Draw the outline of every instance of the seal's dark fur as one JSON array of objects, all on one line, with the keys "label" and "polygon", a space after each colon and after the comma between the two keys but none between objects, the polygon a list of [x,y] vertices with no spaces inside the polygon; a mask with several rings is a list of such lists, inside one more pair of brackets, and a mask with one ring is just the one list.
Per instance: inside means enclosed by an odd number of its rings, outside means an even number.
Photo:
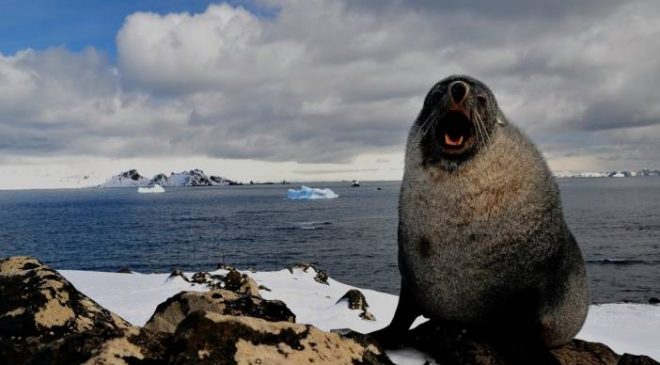
[{"label": "seal's dark fur", "polygon": [[[433,320],[457,322],[501,338],[519,336],[545,348],[552,348],[567,343],[578,333],[585,319],[589,302],[584,262],[578,246],[564,220],[557,186],[541,154],[523,133],[506,121],[491,91],[482,82],[466,76],[452,76],[436,84],[427,95],[423,108],[409,133],[399,207],[399,268],[403,279],[399,305],[391,326],[374,334],[376,338],[390,341],[393,333],[407,330],[417,315],[425,315]],[[471,87],[460,109],[473,125],[470,144],[460,153],[452,153],[443,147],[437,131],[445,127],[452,103],[448,90],[449,85],[458,79]]]}]

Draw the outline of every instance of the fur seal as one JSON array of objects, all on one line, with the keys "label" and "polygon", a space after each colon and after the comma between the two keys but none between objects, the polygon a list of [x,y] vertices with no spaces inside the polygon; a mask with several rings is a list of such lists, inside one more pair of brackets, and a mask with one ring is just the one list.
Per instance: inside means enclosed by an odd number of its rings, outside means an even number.
[{"label": "fur seal", "polygon": [[458,323],[491,334],[492,338],[511,343],[519,341],[541,348],[549,355],[548,349],[568,343],[578,332],[585,321],[589,303],[588,285],[581,251],[564,221],[557,185],[541,154],[521,131],[506,120],[489,88],[481,82],[468,76],[455,75],[440,81],[429,91],[420,114],[411,128],[407,142],[404,173],[399,199],[399,267],[402,279],[399,303],[390,326],[370,334],[387,347],[401,337],[420,314],[434,320]]}]

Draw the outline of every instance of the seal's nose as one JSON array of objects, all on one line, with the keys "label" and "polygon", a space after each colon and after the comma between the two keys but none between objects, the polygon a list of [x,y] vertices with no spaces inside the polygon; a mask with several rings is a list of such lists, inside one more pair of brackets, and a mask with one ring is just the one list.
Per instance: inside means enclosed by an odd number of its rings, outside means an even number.
[{"label": "seal's nose", "polygon": [[468,92],[468,88],[467,84],[461,81],[455,81],[451,83],[449,88],[451,97],[453,101],[457,104],[461,104],[466,97]]}]

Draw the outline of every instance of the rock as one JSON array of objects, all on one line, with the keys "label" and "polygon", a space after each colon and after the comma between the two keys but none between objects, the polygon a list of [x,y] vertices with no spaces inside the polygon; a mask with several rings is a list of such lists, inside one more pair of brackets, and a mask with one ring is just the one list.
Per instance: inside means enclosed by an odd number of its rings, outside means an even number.
[{"label": "rock", "polygon": [[[219,263],[218,263],[216,267],[219,271],[220,269],[230,271],[232,270],[236,270],[234,266],[221,262]],[[224,257],[224,254],[223,255]]]},{"label": "rock", "polygon": [[180,277],[187,282],[190,282],[190,279],[186,276],[184,272],[178,269],[174,269],[169,276],[168,279],[171,279],[176,277]]},{"label": "rock", "polygon": [[95,329],[102,330],[120,330],[130,327],[127,322],[99,305],[89,298],[75,289],[72,284],[54,270],[34,258],[28,257],[12,257],[0,261],[0,334],[0,358],[3,364],[19,364],[24,362],[27,356],[47,344],[63,337]]},{"label": "rock", "polygon": [[270,292],[271,290],[271,289],[263,285],[258,285],[258,289],[261,291],[262,290]]},{"label": "rock", "polygon": [[335,333],[323,332],[313,326],[283,322],[269,322],[258,318],[225,316],[209,312],[193,312],[177,328],[171,348],[170,364],[223,364],[227,363],[248,364],[266,364],[270,365],[285,364],[393,364],[375,343],[370,343],[366,346],[351,338],[344,338]]},{"label": "rock", "polygon": [[359,317],[364,320],[370,321],[374,321],[376,320],[375,316],[371,313],[365,310],[359,314]]},{"label": "rock", "polygon": [[316,277],[315,275],[314,280],[325,285],[329,285],[328,281],[329,277],[326,271],[320,269],[313,264],[304,262],[300,262],[290,266],[286,268],[292,273],[294,269],[298,268],[303,270],[303,272],[307,272],[311,267],[316,273]]},{"label": "rock", "polygon": [[233,291],[240,294],[249,294],[253,296],[260,297],[258,285],[253,279],[249,277],[245,274],[241,274],[238,270],[233,269],[228,272],[224,279],[224,284],[223,288],[227,290]]},{"label": "rock", "polygon": [[315,277],[314,276],[314,280],[322,284],[329,285],[328,279],[329,279],[328,275],[325,271],[319,270],[321,271],[317,271],[317,273]]},{"label": "rock", "polygon": [[641,356],[628,354],[625,354],[621,356],[617,365],[658,365],[659,363],[649,357],[645,356]]},{"label": "rock", "polygon": [[241,294],[248,294],[254,296],[260,296],[259,291],[259,286],[253,279],[228,265],[223,266],[227,267],[229,272],[225,275],[214,275],[207,272],[196,272],[190,279],[180,270],[175,270],[170,274],[169,278],[180,277],[187,282],[206,285],[212,289],[226,289]]},{"label": "rock", "polygon": [[191,279],[191,282],[201,284],[205,284],[211,280],[211,276],[212,275],[207,272],[198,272],[193,275]]},{"label": "rock", "polygon": [[294,264],[287,267],[286,268],[291,272],[289,273],[293,273],[294,269],[300,269],[304,271],[302,272],[307,272],[310,267],[316,271],[318,271],[315,265],[311,263],[305,262],[299,262]]},{"label": "rock", "polygon": [[224,315],[257,317],[270,321],[278,321],[295,322],[295,316],[283,302],[275,300],[268,300],[249,295],[240,295],[231,291],[220,289],[204,292],[181,292],[161,303],[144,327],[150,331],[173,333],[181,321],[190,313],[196,311],[207,311]]},{"label": "rock", "polygon": [[[34,258],[26,257],[13,257],[0,261],[0,361],[2,365],[25,364],[146,364],[292,364],[303,363],[326,364],[392,364],[380,346],[367,336],[348,331],[337,333],[324,332],[310,325],[296,324],[294,315],[283,302],[267,300],[253,294],[258,288],[254,280],[235,270],[230,270],[226,277],[201,273],[192,276],[195,282],[226,287],[233,290],[217,289],[206,292],[182,292],[170,298],[159,306],[144,328],[132,327],[125,321],[102,307],[78,291],[58,273]],[[489,365],[511,365],[509,361],[494,347],[459,325],[433,323],[429,321],[402,335],[404,344],[425,352],[442,364]],[[660,365],[649,357],[626,354],[618,355],[603,344],[575,340],[551,352],[563,365]],[[366,299],[358,290],[347,292],[338,302],[346,300],[351,308],[362,310],[361,316],[368,316]]]},{"label": "rock", "polygon": [[335,303],[339,303],[346,300],[350,309],[359,310],[363,311],[359,315],[363,320],[375,321],[375,316],[367,311],[368,305],[365,296],[359,290],[355,289],[351,289],[346,293]]},{"label": "rock", "polygon": [[50,365],[81,364],[85,363],[92,364],[128,364],[127,359],[143,360],[144,358],[139,348],[127,340],[130,335],[139,335],[139,329],[134,328],[124,330],[114,329],[93,330],[67,336],[48,345],[32,356],[25,364],[30,365]]},{"label": "rock", "polygon": [[650,297],[648,301],[649,304],[660,304],[660,298],[654,297]]},{"label": "rock", "polygon": [[171,340],[171,334],[153,332],[135,327],[122,330],[93,330],[78,334],[74,334],[54,342],[43,348],[26,362],[26,365],[55,365],[96,364],[131,365],[142,364],[148,365],[155,364],[167,364],[166,356]]},{"label": "rock", "polygon": [[[432,356],[438,362],[444,364],[489,365],[510,365],[510,363],[496,348],[480,339],[468,330],[458,325],[447,323],[440,324],[428,321],[415,328],[404,335],[406,339],[404,343]],[[608,347],[602,344],[583,341],[575,339],[569,343],[551,351],[562,365],[660,365],[660,364],[645,356],[637,356],[625,354],[621,356],[617,354]]]},{"label": "rock", "polygon": [[350,309],[359,310],[367,310],[368,306],[366,299],[360,291],[356,289],[350,289],[335,303],[339,303],[346,300]]},{"label": "rock", "polygon": [[593,343],[575,339],[568,344],[552,351],[556,358],[564,365],[595,365],[608,364],[616,365],[619,359],[619,355],[618,355],[608,347],[599,343]]}]

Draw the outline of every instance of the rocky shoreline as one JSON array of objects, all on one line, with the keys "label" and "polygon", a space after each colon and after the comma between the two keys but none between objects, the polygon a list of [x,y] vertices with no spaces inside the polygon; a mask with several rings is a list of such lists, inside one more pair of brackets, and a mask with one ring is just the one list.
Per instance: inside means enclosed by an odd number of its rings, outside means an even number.
[{"label": "rocky shoreline", "polygon": [[[228,274],[197,273],[190,278],[179,272],[172,273],[192,283],[208,286],[209,291],[187,291],[174,295],[159,305],[144,327],[133,326],[80,292],[58,272],[32,257],[11,257],[0,261],[0,357],[2,364],[296,364],[392,364],[385,351],[369,337],[350,331],[339,333],[323,331],[311,325],[296,323],[296,316],[283,301],[263,299],[258,292],[269,288],[261,287],[247,275],[225,265]],[[439,327],[428,321],[406,334],[410,346],[431,355],[440,364],[508,364],[494,348],[472,336],[462,328]],[[659,364],[651,358],[616,353],[603,344],[574,340],[567,345],[552,351],[563,365],[581,364],[594,365]],[[338,301],[346,301],[349,307],[362,311],[361,318],[369,321],[366,299],[358,290],[351,290]],[[328,274],[317,270],[318,282],[322,285]]]}]

